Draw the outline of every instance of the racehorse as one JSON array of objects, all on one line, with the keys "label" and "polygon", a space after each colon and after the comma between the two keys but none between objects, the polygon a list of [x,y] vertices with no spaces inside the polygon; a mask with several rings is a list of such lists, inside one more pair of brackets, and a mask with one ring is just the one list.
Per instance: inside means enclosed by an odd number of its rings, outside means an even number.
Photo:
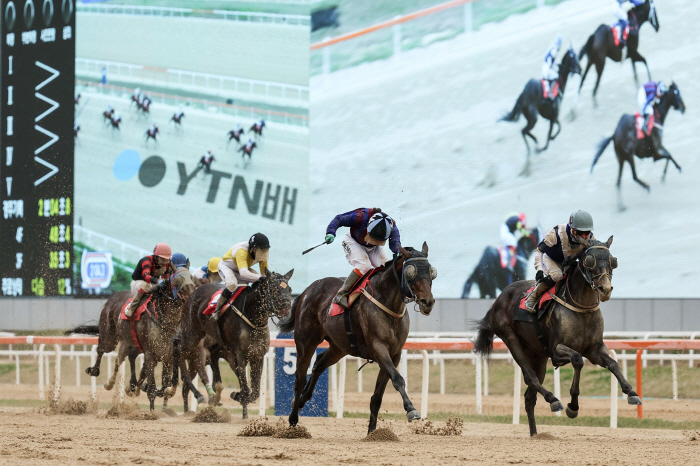
[{"label": "racehorse", "polygon": [[174,113],[170,120],[170,122],[171,120],[175,126],[180,128],[182,119],[185,115],[184,112],[177,112],[175,113]]},{"label": "racehorse", "polygon": [[228,147],[231,141],[231,140],[236,139],[237,143],[241,144],[240,138],[241,136],[244,132],[243,128],[239,128],[238,130],[232,130],[227,133],[229,137],[228,136],[227,147],[228,149]]},{"label": "racehorse", "polygon": [[[430,315],[435,302],[432,293],[432,282],[437,276],[437,270],[428,263],[428,245],[423,243],[422,251],[400,247],[400,253],[369,278],[368,288],[372,291],[371,297],[359,296],[342,315],[330,316],[329,309],[333,297],[343,283],[342,279],[330,277],[314,281],[293,303],[290,317],[278,325],[281,331],[290,333],[293,329],[297,353],[296,377],[294,387],[295,393],[289,418],[290,426],[296,426],[299,420],[298,413],[311,398],[317,380],[326,369],[348,354],[377,362],[380,368],[370,406],[371,411],[368,432],[374,431],[387,382],[391,379],[393,386],[403,397],[403,405],[409,421],[420,419],[420,414],[414,407],[406,392],[405,382],[397,369],[401,356],[401,352],[409,332],[410,318],[405,313],[407,300],[413,300],[423,315]],[[307,383],[307,371],[317,346],[325,340],[330,344],[329,348],[317,357],[310,378]],[[346,330],[346,317],[354,330]]]},{"label": "racehorse", "polygon": [[262,133],[263,129],[266,125],[265,121],[264,120],[260,120],[260,122],[256,122],[250,127],[248,131],[253,131],[255,134],[256,140],[258,136],[262,137]]},{"label": "racehorse", "polygon": [[110,110],[105,110],[102,114],[103,118],[103,122],[106,124],[108,124],[111,122],[113,114],[114,114],[115,110],[113,109],[108,109]]},{"label": "racehorse", "polygon": [[[561,129],[558,119],[561,104],[569,74],[580,74],[581,68],[572,47],[568,51],[564,56],[559,67],[559,76],[556,82],[560,93],[554,98],[544,98],[542,80],[531,79],[526,85],[523,91],[518,98],[512,111],[502,117],[499,121],[516,122],[522,113],[527,121],[527,125],[521,130],[522,136],[527,148],[527,160],[521,175],[529,175],[530,157],[530,149],[527,139],[528,135],[537,146],[537,139],[531,132],[537,121],[538,114],[551,121],[546,143],[543,148],[534,147],[538,153],[547,149],[550,141],[557,137]],[[553,136],[552,131],[555,124],[559,127]]]},{"label": "racehorse", "polygon": [[122,120],[121,116],[117,116],[116,118],[112,117],[110,120],[111,124],[113,130],[120,130],[120,126],[119,126]]},{"label": "racehorse", "polygon": [[[241,391],[231,393],[231,398],[242,405],[244,420],[248,417],[247,406],[259,397],[263,360],[270,346],[268,323],[270,316],[275,315],[280,319],[289,315],[291,304],[291,289],[288,282],[294,273],[293,269],[284,275],[267,270],[264,277],[242,290],[226,311],[222,313],[219,320],[215,321],[203,314],[209,305],[215,292],[221,290],[221,284],[206,284],[197,288],[183,312],[181,337],[175,351],[183,382],[182,392],[186,413],[188,393],[191,389],[200,404],[205,399],[192,383],[192,376],[197,373],[205,386],[210,397],[209,402],[214,404],[215,396],[204,367],[204,340],[217,344],[222,348],[221,356],[225,358],[238,378]],[[212,367],[218,373],[218,352],[216,357],[212,356]],[[246,367],[250,363],[250,389],[246,375]]]},{"label": "racehorse", "polygon": [[[109,391],[113,387],[121,364],[126,356],[136,352],[144,352],[144,364],[136,386],[147,392],[151,411],[153,411],[156,396],[164,396],[164,409],[167,405],[167,399],[175,394],[177,383],[177,374],[174,370],[173,349],[172,340],[180,323],[183,307],[188,301],[195,288],[193,278],[187,267],[178,267],[170,280],[170,288],[162,291],[158,287],[153,293],[154,304],[152,313],[145,311],[140,320],[133,322],[134,328],[132,333],[132,321],[119,319],[117,323],[117,331],[120,335],[120,342],[114,372],[104,387]],[[158,362],[163,363],[162,376],[162,388],[157,390],[154,371]],[[125,301],[116,304],[119,312]]]},{"label": "racehorse", "polygon": [[624,114],[620,119],[613,135],[601,141],[591,167],[591,174],[596,163],[610,142],[614,140],[614,146],[619,165],[619,169],[617,182],[618,206],[619,210],[625,210],[622,202],[620,189],[622,172],[624,163],[628,162],[631,168],[633,179],[649,192],[651,188],[637,177],[634,160],[634,154],[641,159],[651,157],[654,161],[666,159],[666,162],[662,177],[664,182],[669,162],[672,162],[680,172],[681,168],[662,144],[663,123],[671,107],[683,113],[685,112],[685,106],[678,87],[673,81],[668,90],[654,107],[655,113],[655,121],[654,126],[649,137],[645,132],[643,140],[638,138],[636,126],[636,119],[634,115]]},{"label": "racehorse", "polygon": [[148,129],[147,130],[145,134],[145,142],[146,144],[150,138],[151,140],[151,138],[157,143],[156,135],[160,132],[158,127],[156,126]]},{"label": "racehorse", "polygon": [[[554,395],[542,386],[547,370],[547,362],[550,357],[554,366],[558,367],[571,363],[575,372],[570,390],[571,402],[567,405],[566,413],[569,418],[577,417],[579,409],[578,403],[580,374],[584,364],[583,358],[608,370],[614,374],[628,398],[629,405],[639,405],[643,403],[623,375],[616,361],[611,357],[603,340],[604,324],[599,302],[609,300],[613,289],[611,282],[613,270],[617,267],[617,259],[608,251],[613,239],[612,235],[605,243],[592,239],[566,269],[566,275],[557,288],[556,296],[544,313],[538,314],[539,324],[514,319],[515,312],[528,289],[534,285],[535,281],[520,281],[510,285],[501,293],[483,319],[478,322],[478,333],[474,346],[474,352],[486,357],[492,352],[494,335],[501,338],[520,367],[527,387],[524,397],[531,437],[537,433],[534,412],[538,392],[543,396],[553,412],[562,411],[563,405]],[[541,340],[537,328],[541,329]]]},{"label": "racehorse", "polygon": [[536,250],[540,240],[539,228],[533,228],[527,236],[523,236],[518,240],[516,249],[515,264],[511,269],[503,267],[501,257],[498,249],[491,246],[486,247],[479,262],[465,283],[462,294],[463,299],[469,298],[471,288],[474,283],[478,285],[481,298],[496,298],[498,290],[502,290],[509,284],[526,278],[530,255]]},{"label": "racehorse", "polygon": [[150,105],[152,101],[148,96],[144,96],[141,100],[137,99],[136,102],[137,108],[137,112],[140,111],[142,115],[150,114],[149,113]]},{"label": "racehorse", "polygon": [[[255,142],[250,143],[252,144],[247,144],[240,147],[237,151],[242,153],[241,158],[242,156],[242,161],[244,168],[249,164],[252,158],[252,154],[253,150],[257,147],[257,143]],[[246,162],[245,156],[247,155],[248,157],[248,161]]]},{"label": "racehorse", "polygon": [[[594,105],[597,106],[596,95],[607,57],[616,62],[622,62],[624,44],[616,45],[611,27],[607,25],[600,25],[592,36],[591,35],[579,53],[579,61],[584,55],[588,55],[588,61],[578,89],[577,99],[589,70],[594,64],[597,72],[597,79],[593,91],[593,97]],[[635,83],[638,81],[635,62],[643,62],[646,68],[649,81],[651,77],[646,60],[638,51],[639,39],[639,31],[643,23],[649,21],[655,31],[659,31],[659,22],[655,7],[654,0],[647,0],[642,4],[633,8],[628,14],[630,29],[627,41],[627,55],[632,61]]]}]

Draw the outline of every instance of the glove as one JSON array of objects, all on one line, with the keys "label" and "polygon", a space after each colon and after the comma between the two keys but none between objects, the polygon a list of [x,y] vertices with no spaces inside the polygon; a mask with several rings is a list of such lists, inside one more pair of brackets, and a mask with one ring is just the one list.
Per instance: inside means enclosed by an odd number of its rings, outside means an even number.
[{"label": "glove", "polygon": [[538,270],[535,277],[538,282],[542,280],[544,277],[544,272],[542,270]]},{"label": "glove", "polygon": [[328,244],[332,243],[334,241],[335,237],[333,234],[327,234],[325,237],[325,242]]},{"label": "glove", "polygon": [[162,280],[158,280],[157,284],[158,288],[163,289],[164,289],[166,285],[164,280],[160,279]]}]

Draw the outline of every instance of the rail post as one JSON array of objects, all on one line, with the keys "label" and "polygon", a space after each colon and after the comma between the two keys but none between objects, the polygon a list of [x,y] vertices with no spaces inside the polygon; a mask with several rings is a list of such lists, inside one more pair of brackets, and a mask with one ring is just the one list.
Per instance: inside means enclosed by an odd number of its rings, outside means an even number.
[{"label": "rail post", "polygon": [[[641,401],[642,397],[642,356],[645,350],[637,350],[636,359],[636,382],[637,394]],[[637,416],[639,419],[643,419],[643,405],[637,405]]]},{"label": "rail post", "polygon": [[401,358],[399,366],[399,370],[400,374],[404,379],[406,393],[409,389],[408,378],[408,350],[402,348],[401,354]]},{"label": "rail post", "polygon": [[[401,23],[397,23],[392,26],[393,50],[393,56],[396,57],[401,54],[401,43],[402,39],[401,34]],[[397,20],[401,18],[400,16],[397,16],[393,19]]]},{"label": "rail post", "polygon": [[[190,403],[189,410],[192,412],[197,412],[197,404],[198,402],[193,392],[191,391],[189,395],[190,399]],[[199,376],[195,374],[195,378],[192,381],[194,387],[197,389],[199,388]]]},{"label": "rail post", "polygon": [[428,414],[429,381],[429,356],[427,350],[422,349],[421,352],[423,360],[422,383],[421,406],[421,416],[423,419],[427,418]]},{"label": "rail post", "polygon": [[20,383],[20,362],[19,355],[15,355],[16,369],[16,385],[19,385]]},{"label": "rail post", "polygon": [[120,365],[119,370],[118,396],[119,404],[121,404],[124,402],[125,392],[125,380],[126,366],[126,362],[124,362]]},{"label": "rail post", "polygon": [[331,395],[332,410],[337,412],[338,400],[338,388],[337,379],[338,381],[337,372],[337,364],[333,364],[330,369]]},{"label": "rail post", "polygon": [[[610,428],[617,428],[618,420],[618,383],[617,379],[614,374],[611,373],[611,403],[610,407],[611,411],[610,416]],[[610,350],[610,354],[613,359],[617,362],[617,355],[615,350]]]},{"label": "rail post", "polygon": [[39,400],[45,400],[44,391],[44,352],[45,344],[39,344],[38,355],[38,374],[39,396]]},{"label": "rail post", "polygon": [[81,386],[80,371],[81,367],[80,362],[80,357],[76,354],[74,358],[75,359],[76,371],[76,386]]},{"label": "rail post", "polygon": [[521,380],[521,370],[517,363],[516,364],[514,360],[513,367],[514,365],[514,383],[513,416],[512,423],[515,425],[519,424],[520,416],[520,402]]},{"label": "rail post", "polygon": [[336,408],[336,418],[343,418],[344,410],[344,396],[345,390],[346,372],[347,358],[343,357],[339,362],[338,379],[338,396]]},{"label": "rail post", "polygon": [[268,369],[268,386],[269,402],[271,407],[274,407],[275,403],[275,395],[274,374],[274,370],[275,352],[274,348],[269,348],[268,353],[269,358]]},{"label": "rail post", "polygon": [[467,2],[464,6],[464,23],[465,33],[473,31],[473,13],[472,2]]},{"label": "rail post", "polygon": [[362,358],[357,357],[357,362],[358,370],[357,372],[358,390],[358,394],[363,392],[363,381],[362,372],[360,369],[362,366]]},{"label": "rail post", "polygon": [[60,396],[61,374],[61,360],[62,354],[61,345],[55,343],[54,347],[55,353],[54,381],[54,388],[53,401],[58,403]]},{"label": "rail post", "polygon": [[442,395],[446,394],[445,393],[446,373],[445,362],[444,358],[440,358],[439,362],[440,374],[440,394]]},{"label": "rail post", "polygon": [[260,399],[258,415],[261,417],[265,416],[266,412],[267,390],[267,372],[269,353],[268,353],[263,357],[261,377],[259,388],[259,399]]},{"label": "rail post", "polygon": [[[554,368],[553,372],[554,384],[554,394],[557,399],[561,399],[561,383],[560,372],[559,368]],[[555,414],[556,416],[561,417],[561,411],[557,411]]]},{"label": "rail post", "polygon": [[476,395],[476,414],[479,415],[483,414],[482,399],[482,368],[483,368],[481,356],[477,356],[475,365],[476,369],[475,375]]},{"label": "rail post", "polygon": [[485,397],[489,395],[489,365],[488,358],[483,358],[483,396]]},{"label": "rail post", "polygon": [[674,402],[678,402],[678,382],[677,365],[677,361],[674,359],[671,360],[672,366],[673,390],[673,398]]},{"label": "rail post", "polygon": [[[91,349],[91,354],[90,359],[91,363],[91,367],[94,367],[96,360],[97,354],[96,356],[97,345],[93,345]],[[96,377],[90,376],[91,382],[91,391],[93,399],[96,399]]]}]

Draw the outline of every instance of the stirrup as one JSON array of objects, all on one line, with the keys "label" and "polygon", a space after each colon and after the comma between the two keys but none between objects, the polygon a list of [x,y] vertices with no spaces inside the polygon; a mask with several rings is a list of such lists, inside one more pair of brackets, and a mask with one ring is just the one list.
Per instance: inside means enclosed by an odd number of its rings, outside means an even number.
[{"label": "stirrup", "polygon": [[220,310],[215,310],[213,314],[212,312],[211,319],[213,320],[217,322],[220,316]]}]

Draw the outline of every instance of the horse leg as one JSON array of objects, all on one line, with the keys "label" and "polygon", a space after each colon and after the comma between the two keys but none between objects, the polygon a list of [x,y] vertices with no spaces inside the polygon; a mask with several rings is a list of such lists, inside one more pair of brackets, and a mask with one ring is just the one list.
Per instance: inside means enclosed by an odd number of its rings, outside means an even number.
[{"label": "horse leg", "polygon": [[129,349],[127,344],[122,342],[119,345],[117,357],[113,373],[110,377],[108,381],[103,387],[107,390],[111,390],[115,383],[117,375],[119,371],[121,365],[128,354]]},{"label": "horse leg", "polygon": [[299,408],[303,410],[304,404],[312,398],[314,389],[318,379],[326,369],[339,361],[345,354],[344,352],[335,345],[331,344],[328,350],[324,351],[316,360],[313,367],[311,376],[307,382],[302,394]]},{"label": "horse leg", "polygon": [[627,381],[622,373],[618,364],[609,354],[607,346],[602,341],[600,344],[593,348],[591,351],[584,353],[584,356],[593,363],[609,370],[617,379],[622,389],[623,393],[628,396],[628,404],[633,405],[641,405],[642,403],[640,398],[633,389],[630,383]]},{"label": "horse leg", "polygon": [[633,157],[629,161],[629,163],[631,167],[633,178],[635,181],[647,190],[647,192],[650,192],[650,189],[649,185],[642,181],[637,177],[636,170]]},{"label": "horse leg", "polygon": [[658,158],[662,159],[666,159],[665,167],[663,172],[662,181],[666,180],[665,179],[666,173],[669,163],[672,162],[678,170],[682,173],[682,169],[673,158],[669,152],[663,147],[661,147],[657,150]]},{"label": "horse leg", "polygon": [[527,151],[526,165],[521,172],[520,175],[526,176],[529,175],[530,159],[530,153],[531,153],[529,145],[527,141],[528,135],[534,142],[536,148],[537,144],[537,138],[530,132],[536,124],[537,118],[537,110],[533,106],[523,107],[523,114],[527,120],[527,124],[521,131],[521,133],[526,145]]},{"label": "horse leg", "polygon": [[[530,386],[529,385],[524,394],[525,408],[528,419],[528,422],[531,436],[537,433],[534,409],[535,409],[537,398],[537,391]],[[535,369],[540,384],[543,382],[546,374],[547,358],[532,354],[528,358],[532,367]]]},{"label": "horse leg", "polygon": [[554,140],[559,134],[561,130],[561,128],[560,124],[557,119],[555,122],[555,123],[557,126],[557,130],[555,134],[550,137],[550,140]]},{"label": "horse leg", "polygon": [[552,140],[552,134],[554,123],[555,122],[550,120],[550,125],[548,134],[545,146],[542,148],[536,148],[537,153],[545,151],[548,147],[550,140]]},{"label": "horse leg", "polygon": [[635,62],[641,62],[645,65],[649,81],[651,81],[651,77],[649,68],[645,58],[636,50],[630,53],[628,49],[629,56],[632,62],[633,69],[635,78],[635,83],[638,84],[637,77]]},{"label": "horse leg", "polygon": [[[152,413],[155,409],[154,403],[156,396],[156,390],[157,390],[155,378],[155,369],[156,363],[155,359],[149,351],[144,354],[144,370],[147,380],[147,389],[146,391],[150,406],[150,410]],[[144,375],[142,371],[142,378]]]},{"label": "horse leg", "polygon": [[390,377],[389,373],[383,369],[380,370],[376,380],[374,393],[371,399],[370,406],[370,418],[368,430],[368,435],[376,429],[378,413],[381,406],[386,387]]},{"label": "horse leg", "polygon": [[99,376],[100,372],[101,359],[102,359],[104,352],[100,350],[98,346],[97,353],[96,361],[94,365],[94,366],[86,368],[86,373],[91,376],[95,377]]},{"label": "horse leg", "polygon": [[618,201],[618,210],[622,212],[622,211],[626,210],[622,202],[621,189],[621,178],[623,170],[624,164],[624,160],[618,156],[619,168],[617,181],[616,185],[616,189]]},{"label": "horse leg", "polygon": [[553,364],[560,366],[570,362],[573,366],[574,372],[570,393],[571,397],[571,401],[566,408],[566,413],[569,418],[576,418],[579,410],[578,400],[580,393],[580,374],[584,364],[581,354],[562,344],[558,344],[554,350],[552,360]]},{"label": "horse leg", "polygon": [[605,63],[604,58],[603,61],[600,63],[597,62],[595,63],[597,74],[596,82],[593,91],[593,99],[594,107],[597,108],[598,106],[596,96],[599,85],[604,67]]},{"label": "horse leg", "polygon": [[303,344],[299,341],[296,345],[297,353],[297,363],[295,375],[294,392],[294,398],[292,404],[292,410],[289,416],[289,423],[292,427],[298,425],[298,413],[301,408],[302,393],[306,385],[307,380],[306,376],[310,362],[315,352],[316,348],[322,341],[308,341]]},{"label": "horse leg", "polygon": [[393,357],[390,357],[388,348],[384,342],[375,341],[373,347],[376,361],[379,365],[380,369],[386,371],[390,377],[394,387],[400,394],[403,400],[403,406],[409,422],[420,419],[421,415],[414,407],[406,392],[405,381],[396,368],[400,361],[401,354],[400,352]]},{"label": "horse leg", "polygon": [[129,396],[134,396],[136,395],[135,391],[137,387],[136,371],[135,364],[136,359],[137,355],[130,353],[128,357],[130,366],[131,374],[129,385],[126,393]]},{"label": "horse leg", "polygon": [[[240,403],[242,407],[242,419],[248,419],[248,410],[247,408],[250,392],[246,375],[246,368],[247,362],[242,351],[240,351],[238,355],[234,355],[235,363],[234,371],[236,374],[239,381],[240,392],[230,394],[232,398]],[[252,375],[252,366],[251,368],[251,377]]]}]

